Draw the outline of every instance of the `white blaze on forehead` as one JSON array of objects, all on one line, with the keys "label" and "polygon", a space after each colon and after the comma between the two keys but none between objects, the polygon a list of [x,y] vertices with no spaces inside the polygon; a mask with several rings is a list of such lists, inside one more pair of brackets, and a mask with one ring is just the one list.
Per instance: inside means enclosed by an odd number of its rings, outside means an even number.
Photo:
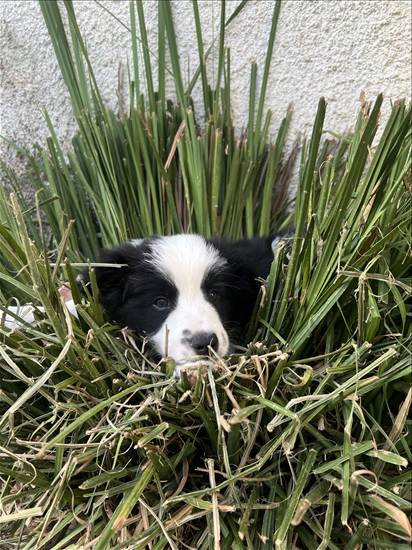
[{"label": "white blaze on forehead", "polygon": [[227,261],[220,256],[218,251],[202,237],[198,235],[176,235],[174,236],[162,237],[154,241],[152,245],[153,254],[151,261],[159,271],[169,278],[175,285],[180,293],[186,293],[192,290],[200,290],[201,286],[206,274],[212,269],[222,267]]}]

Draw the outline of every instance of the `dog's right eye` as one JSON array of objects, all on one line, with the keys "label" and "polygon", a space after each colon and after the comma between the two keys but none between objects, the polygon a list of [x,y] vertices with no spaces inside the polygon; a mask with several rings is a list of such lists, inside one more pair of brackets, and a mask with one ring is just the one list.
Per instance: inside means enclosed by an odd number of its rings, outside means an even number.
[{"label": "dog's right eye", "polygon": [[154,306],[159,309],[164,309],[168,307],[169,303],[167,299],[163,297],[158,297],[153,303]]}]

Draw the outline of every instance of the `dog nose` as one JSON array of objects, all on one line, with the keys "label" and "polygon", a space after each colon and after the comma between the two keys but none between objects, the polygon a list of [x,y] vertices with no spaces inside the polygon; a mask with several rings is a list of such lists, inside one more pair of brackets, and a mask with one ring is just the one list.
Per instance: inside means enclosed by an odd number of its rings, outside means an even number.
[{"label": "dog nose", "polygon": [[201,332],[193,335],[193,337],[189,339],[189,342],[194,351],[199,355],[208,355],[208,351],[209,345],[213,350],[217,351],[219,343],[216,334],[212,333]]}]

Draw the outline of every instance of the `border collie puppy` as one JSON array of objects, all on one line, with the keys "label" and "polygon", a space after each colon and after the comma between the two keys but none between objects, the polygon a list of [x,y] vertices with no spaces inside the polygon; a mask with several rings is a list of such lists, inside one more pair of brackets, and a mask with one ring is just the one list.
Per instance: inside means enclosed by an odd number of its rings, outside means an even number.
[{"label": "border collie puppy", "polygon": [[[203,364],[210,364],[208,358],[212,355],[223,357],[229,353],[232,344],[238,341],[250,320],[261,285],[260,279],[266,279],[269,273],[274,251],[283,238],[271,236],[233,242],[218,238],[206,239],[194,233],[163,237],[157,236],[132,241],[101,252],[99,264],[94,268],[102,305],[113,321],[127,327],[148,338],[160,357],[172,357],[176,363],[175,375],[179,379],[181,370],[195,371]],[[8,306],[4,324],[12,330],[21,326],[21,319],[26,323],[35,324],[34,311],[43,309],[28,305],[15,307]],[[77,281],[81,290],[90,283],[89,270],[78,275]],[[73,315],[78,316],[71,295],[64,295],[66,306]]]},{"label": "border collie puppy", "polygon": [[[206,239],[196,233],[162,237],[158,236],[133,241],[102,252],[98,262],[112,265],[94,267],[102,305],[112,320],[147,337],[161,357],[171,356],[177,363],[175,374],[178,378],[182,369],[194,371],[212,353],[223,357],[229,353],[231,342],[238,340],[251,317],[261,284],[258,279],[268,277],[276,241],[273,236],[233,242],[221,239]],[[90,280],[88,271],[78,276],[79,286],[87,285]]]}]

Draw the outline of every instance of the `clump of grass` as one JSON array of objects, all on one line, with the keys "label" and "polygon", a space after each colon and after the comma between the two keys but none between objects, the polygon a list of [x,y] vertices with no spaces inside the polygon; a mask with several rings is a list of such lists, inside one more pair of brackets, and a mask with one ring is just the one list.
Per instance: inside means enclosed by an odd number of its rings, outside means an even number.
[{"label": "clump of grass", "polygon": [[[410,307],[405,299],[411,292],[408,276],[410,246],[408,215],[410,205],[408,112],[398,103],[368,168],[348,192],[347,174],[351,174],[351,159],[358,158],[373,117],[377,115],[379,101],[369,116],[365,112],[353,138],[344,140],[345,155],[325,158],[310,142],[300,185],[307,186],[307,168],[318,175],[310,181],[311,208],[300,200],[295,213],[298,227],[287,266],[283,258],[288,246],[279,247],[265,291],[261,313],[254,321],[259,335],[245,353],[218,362],[216,372],[199,379],[194,389],[170,379],[171,364],[153,365],[143,343],[128,332],[106,322],[98,304],[78,305],[79,322],[70,318],[57,292],[60,267],[49,262],[46,245],[40,250],[29,237],[25,220],[15,198],[2,227],[1,250],[19,277],[1,274],[2,281],[46,308],[38,324],[16,332],[1,331],[2,406],[0,462],[3,540],[15,548],[145,548],[181,548],[184,544],[198,548],[355,548],[363,545],[378,548],[406,549],[410,540],[410,476],[409,413],[412,397],[410,382]],[[335,209],[334,204],[344,206],[345,217],[359,216],[352,225],[339,223],[329,217],[316,222],[318,211]],[[64,279],[73,280],[73,268],[67,259],[63,264]],[[59,258],[65,258],[68,233],[57,248]],[[308,221],[306,232],[299,235],[299,218]],[[388,186],[379,201],[377,184]],[[314,154],[316,171],[308,163]],[[367,194],[367,200],[358,201],[359,193]],[[283,319],[277,318],[285,302]]]},{"label": "clump of grass", "polygon": [[[206,236],[225,235],[234,238],[267,233],[285,220],[284,204],[287,197],[288,165],[283,159],[284,146],[292,113],[291,107],[287,110],[276,140],[268,145],[268,135],[271,117],[269,111],[262,124],[266,84],[280,4],[276,4],[261,91],[257,89],[256,66],[252,69],[250,91],[250,118],[247,136],[237,138],[232,124],[230,96],[230,51],[221,46],[219,55],[216,88],[212,89],[207,76],[205,63],[209,52],[204,52],[197,2],[193,3],[199,48],[199,66],[186,90],[183,85],[170,2],[158,2],[158,23],[159,49],[157,64],[159,91],[153,89],[154,70],[151,59],[142,4],[130,2],[130,31],[134,64],[129,71],[129,106],[117,114],[105,108],[76,19],[72,3],[68,1],[63,3],[70,28],[66,31],[58,3],[40,2],[64,80],[69,91],[79,129],[69,150],[60,145],[47,111],[45,115],[50,134],[46,148],[41,150],[39,158],[22,151],[32,169],[28,177],[37,194],[56,242],[62,239],[69,221],[77,220],[68,239],[71,258],[94,259],[100,247],[108,247],[125,240],[156,234],[174,234],[184,231],[197,232]],[[202,82],[205,112],[196,117],[190,93],[200,78]],[[18,178],[9,167],[2,167],[23,204]],[[165,82],[171,73],[176,91],[176,100],[172,101],[166,96]],[[223,44],[226,24],[225,6],[222,2],[220,43]],[[138,69],[143,64],[147,81],[141,82]],[[171,56],[171,70],[165,64],[166,49]],[[198,120],[203,118],[205,122],[201,129]]]},{"label": "clump of grass", "polygon": [[[19,195],[19,180],[14,179],[17,196],[0,195],[0,288],[2,305],[11,297],[45,307],[36,325],[13,331],[0,327],[0,541],[5,547],[24,549],[110,548],[287,549],[409,548],[412,536],[410,523],[411,337],[410,308],[411,108],[396,102],[378,144],[374,143],[382,97],[371,108],[364,103],[352,135],[341,138],[333,146],[321,140],[326,104],[321,99],[311,139],[303,146],[298,197],[292,213],[296,234],[279,245],[250,326],[249,344],[242,353],[215,362],[217,367],[191,389],[184,378],[180,384],[171,378],[173,364],[155,363],[145,341],[108,321],[96,300],[86,304],[75,294],[79,319],[71,319],[57,290],[64,280],[74,284],[77,262],[92,256],[97,247],[129,236],[127,212],[115,209],[126,201],[150,197],[132,228],[134,237],[156,230],[171,232],[187,229],[236,237],[268,231],[274,224],[272,201],[266,202],[280,168],[280,148],[265,149],[266,132],[260,133],[261,118],[246,142],[236,146],[228,120],[220,112],[226,92],[213,91],[204,80],[205,108],[210,118],[202,134],[190,132],[190,99],[179,83],[177,64],[173,66],[179,105],[169,106],[149,92],[148,106],[138,103],[120,120],[100,107],[98,94],[80,86],[78,119],[80,129],[72,152],[62,151],[53,134],[41,161],[31,158],[32,170],[27,174],[37,192],[36,206],[31,211]],[[71,24],[77,71],[86,58],[70,2],[65,2]],[[124,166],[135,164],[146,149],[150,159],[136,185],[135,173],[120,171],[119,150],[126,154]],[[234,206],[237,220],[230,220],[231,185],[241,173],[247,194]],[[173,31],[166,1],[159,6],[161,24],[173,52]],[[60,25],[54,3],[42,3],[49,19]],[[133,130],[152,124],[142,142],[133,140]],[[219,207],[198,212],[198,204],[213,205],[214,189],[218,189]],[[44,213],[55,237],[50,243],[43,232]],[[178,153],[174,174],[161,163]],[[234,144],[230,164],[221,151],[222,144]],[[96,151],[94,172],[81,156]],[[130,11],[144,25],[141,3]],[[168,146],[158,147],[154,135],[165,135]],[[261,150],[263,166],[252,157]],[[139,90],[132,101],[145,102]],[[164,185],[167,201],[163,207],[161,191]],[[99,198],[98,187],[105,185],[105,194]],[[178,203],[180,180],[184,198]],[[46,173],[51,188],[41,183]]]}]

